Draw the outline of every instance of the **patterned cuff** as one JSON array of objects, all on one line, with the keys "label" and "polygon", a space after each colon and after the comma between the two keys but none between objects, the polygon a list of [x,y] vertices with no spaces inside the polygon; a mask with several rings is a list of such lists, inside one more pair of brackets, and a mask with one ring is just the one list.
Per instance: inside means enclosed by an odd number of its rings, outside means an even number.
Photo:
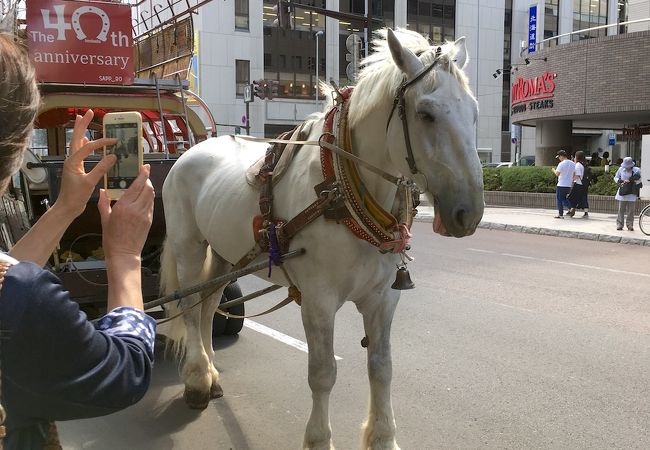
[{"label": "patterned cuff", "polygon": [[119,307],[114,309],[102,317],[94,321],[95,328],[108,334],[116,336],[126,336],[138,338],[145,344],[149,357],[153,360],[155,336],[156,324],[154,319],[147,315],[143,311],[128,307]]}]

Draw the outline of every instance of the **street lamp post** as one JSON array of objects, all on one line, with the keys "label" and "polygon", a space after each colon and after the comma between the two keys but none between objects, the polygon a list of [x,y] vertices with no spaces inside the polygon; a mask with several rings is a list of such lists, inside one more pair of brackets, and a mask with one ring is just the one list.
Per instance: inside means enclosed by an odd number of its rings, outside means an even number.
[{"label": "street lamp post", "polygon": [[324,32],[322,30],[315,33],[316,47],[316,53],[315,51],[316,57],[315,67],[316,81],[316,103],[320,102],[319,101],[319,36],[323,36]]}]

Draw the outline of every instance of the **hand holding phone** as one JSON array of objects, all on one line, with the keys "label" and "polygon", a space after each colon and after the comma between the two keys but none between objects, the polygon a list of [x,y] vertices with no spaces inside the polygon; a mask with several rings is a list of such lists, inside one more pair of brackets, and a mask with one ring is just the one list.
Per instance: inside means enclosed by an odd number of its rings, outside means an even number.
[{"label": "hand holding phone", "polygon": [[117,140],[116,144],[104,147],[106,155],[113,154],[117,157],[116,164],[106,173],[104,187],[110,200],[120,199],[125,190],[129,188],[138,175],[143,162],[142,119],[139,112],[117,112],[104,115],[103,127],[105,138],[113,138]]},{"label": "hand holding phone", "polygon": [[150,169],[149,164],[140,168],[139,174],[128,189],[124,193],[120,199],[112,207],[106,190],[101,190],[98,206],[101,218],[103,233],[103,246],[107,262],[115,258],[132,257],[139,257],[145,243],[152,221],[153,215],[154,189],[149,179]]}]

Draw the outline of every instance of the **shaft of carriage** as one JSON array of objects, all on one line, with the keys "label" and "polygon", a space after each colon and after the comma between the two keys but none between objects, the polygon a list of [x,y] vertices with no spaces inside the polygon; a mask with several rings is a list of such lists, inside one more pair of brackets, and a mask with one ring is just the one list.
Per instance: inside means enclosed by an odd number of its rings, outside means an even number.
[{"label": "shaft of carriage", "polygon": [[[263,261],[231,272],[196,285],[183,289],[179,289],[172,293],[144,304],[145,310],[171,302],[180,300],[185,297],[195,293],[204,292],[210,289],[216,289],[224,284],[246,275],[257,272],[268,267],[269,261]],[[290,251],[282,255],[280,259],[284,260],[305,254],[305,249],[301,249]],[[271,291],[266,288],[257,293],[249,295],[244,298],[236,300],[236,305]],[[231,304],[226,307],[235,306],[235,304]]]}]

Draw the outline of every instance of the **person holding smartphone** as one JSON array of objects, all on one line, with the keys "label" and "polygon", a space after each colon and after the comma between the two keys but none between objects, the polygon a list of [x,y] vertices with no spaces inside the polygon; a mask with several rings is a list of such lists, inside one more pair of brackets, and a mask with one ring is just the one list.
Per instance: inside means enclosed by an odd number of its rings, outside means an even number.
[{"label": "person holding smartphone", "polygon": [[[92,171],[85,173],[83,160],[97,149],[115,143],[114,139],[101,139],[91,142],[83,135],[94,114],[90,110],[76,118],[69,155],[64,164],[60,194],[56,202],[11,250],[9,255],[0,253],[0,339],[1,401],[0,416],[5,426],[4,449],[36,450],[58,447],[54,421],[93,417],[109,414],[132,405],[142,398],[150,383],[155,335],[155,321],[143,312],[140,255],[152,221],[154,193],[149,177],[149,166],[142,166],[138,177],[112,207],[105,191],[100,191],[99,208],[103,231],[103,241],[108,277],[108,314],[91,323],[65,290],[56,276],[43,268],[67,227],[84,209],[95,187],[115,161],[115,155],[105,156]],[[0,89],[0,193],[4,192],[12,177],[18,170],[29,141],[40,101],[33,68],[24,50],[15,44],[12,36],[0,34],[0,65],[3,71]]]}]

